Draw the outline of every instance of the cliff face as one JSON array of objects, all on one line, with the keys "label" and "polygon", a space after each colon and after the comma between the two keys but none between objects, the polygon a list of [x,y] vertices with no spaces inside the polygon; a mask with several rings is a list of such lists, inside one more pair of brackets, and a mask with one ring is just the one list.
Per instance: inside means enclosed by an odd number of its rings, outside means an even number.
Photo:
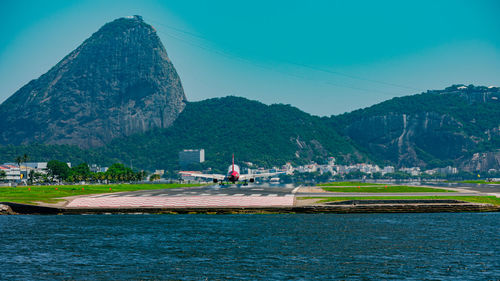
[{"label": "cliff face", "polygon": [[426,153],[429,153],[435,157],[441,159],[447,159],[459,157],[463,151],[473,146],[472,142],[465,134],[451,130],[445,130],[444,127],[455,128],[462,128],[462,124],[449,115],[432,112],[424,112],[415,114],[394,114],[390,113],[382,116],[371,116],[354,122],[348,126],[346,131],[349,137],[368,149],[379,158],[390,160],[400,166],[420,166],[425,165]]},{"label": "cliff face", "polygon": [[168,128],[184,108],[186,99],[179,77],[154,29],[138,16],[128,18],[121,18],[105,25],[55,66],[39,78],[28,83],[0,105],[0,143],[6,144],[39,143],[62,144],[72,144],[85,148],[99,146],[108,143],[115,138],[145,131],[152,128]]},{"label": "cliff face", "polygon": [[453,86],[444,90],[438,91],[430,91],[423,94],[393,99],[371,107],[331,118],[334,125],[356,143],[372,154],[377,158],[401,167],[417,166],[430,168],[451,165],[470,171],[479,170],[500,169],[500,157],[500,93],[499,88]]}]

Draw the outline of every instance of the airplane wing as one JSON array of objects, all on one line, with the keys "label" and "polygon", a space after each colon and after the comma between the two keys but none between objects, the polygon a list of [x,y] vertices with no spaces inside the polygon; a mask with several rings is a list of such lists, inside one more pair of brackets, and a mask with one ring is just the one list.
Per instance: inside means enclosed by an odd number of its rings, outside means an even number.
[{"label": "airplane wing", "polygon": [[225,176],[220,174],[205,174],[189,172],[182,172],[181,170],[180,174],[190,176],[204,178],[221,180],[221,181],[225,179]]},{"label": "airplane wing", "polygon": [[252,178],[267,177],[273,176],[276,175],[285,173],[283,172],[276,172],[274,173],[270,173],[252,174],[248,174],[240,175],[239,180],[248,180]]}]

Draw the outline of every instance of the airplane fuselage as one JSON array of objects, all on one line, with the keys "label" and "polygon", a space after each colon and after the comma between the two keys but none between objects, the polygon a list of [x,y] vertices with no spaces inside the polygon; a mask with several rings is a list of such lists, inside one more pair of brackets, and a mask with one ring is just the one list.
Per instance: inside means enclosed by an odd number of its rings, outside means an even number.
[{"label": "airplane fuselage", "polygon": [[229,166],[227,175],[226,177],[227,181],[229,181],[233,183],[237,182],[240,176],[240,171],[239,166],[232,164],[234,165]]},{"label": "airplane fuselage", "polygon": [[253,183],[257,177],[267,177],[275,175],[279,173],[269,173],[251,174],[247,174],[241,175],[239,166],[234,164],[234,154],[232,164],[228,167],[228,171],[225,175],[223,174],[204,174],[197,172],[181,171],[180,174],[194,177],[198,177],[207,179],[211,179],[215,183],[220,182],[220,186],[224,184],[224,181],[234,183],[238,181],[242,181],[243,185],[247,185],[247,182]]}]

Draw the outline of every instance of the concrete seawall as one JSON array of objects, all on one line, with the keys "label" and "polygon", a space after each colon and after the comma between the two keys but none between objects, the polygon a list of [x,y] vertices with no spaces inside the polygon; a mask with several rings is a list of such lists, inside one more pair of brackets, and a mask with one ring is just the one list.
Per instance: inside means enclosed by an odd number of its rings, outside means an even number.
[{"label": "concrete seawall", "polygon": [[202,208],[138,208],[134,207],[130,208],[57,208],[37,206],[16,203],[2,202],[1,204],[9,206],[12,211],[11,214],[36,214],[43,215],[66,214],[138,214],[142,213],[159,214],[241,214],[288,213],[425,213],[448,212],[496,212],[500,211],[500,206],[495,206],[490,204],[470,203],[433,203],[373,204],[330,205],[322,205],[283,207],[227,208],[218,207]]}]

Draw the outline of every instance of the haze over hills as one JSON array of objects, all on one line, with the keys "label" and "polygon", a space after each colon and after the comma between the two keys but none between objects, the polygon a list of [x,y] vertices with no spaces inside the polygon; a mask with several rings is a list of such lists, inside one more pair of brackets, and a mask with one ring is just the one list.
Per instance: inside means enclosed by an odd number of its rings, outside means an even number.
[{"label": "haze over hills", "polygon": [[128,18],[121,18],[106,24],[46,73],[39,78],[30,82],[15,93],[0,106],[0,142],[9,144],[40,143],[76,145],[83,148],[94,147],[109,143],[113,138],[125,136],[158,127],[163,128],[169,127],[184,107],[186,99],[179,77],[154,29],[143,21],[140,15]]},{"label": "haze over hills", "polygon": [[153,28],[137,16],[129,18],[121,18],[105,25],[48,72],[24,86],[0,106],[0,145],[0,160],[13,161],[16,156],[27,153],[33,161],[56,159],[78,163],[82,161],[106,165],[116,161],[147,169],[178,169],[177,153],[184,148],[205,148],[207,162],[198,168],[209,167],[224,168],[234,151],[240,162],[253,162],[260,165],[281,165],[287,162],[302,164],[314,161],[321,163],[331,156],[345,164],[362,162],[430,168],[453,165],[469,171],[495,169],[500,169],[500,92],[498,88],[453,86],[439,91],[429,91],[422,94],[392,99],[370,107],[341,115],[321,118],[301,111],[293,106],[280,104],[267,106],[259,102],[233,96],[196,102],[187,102],[178,76]]}]

